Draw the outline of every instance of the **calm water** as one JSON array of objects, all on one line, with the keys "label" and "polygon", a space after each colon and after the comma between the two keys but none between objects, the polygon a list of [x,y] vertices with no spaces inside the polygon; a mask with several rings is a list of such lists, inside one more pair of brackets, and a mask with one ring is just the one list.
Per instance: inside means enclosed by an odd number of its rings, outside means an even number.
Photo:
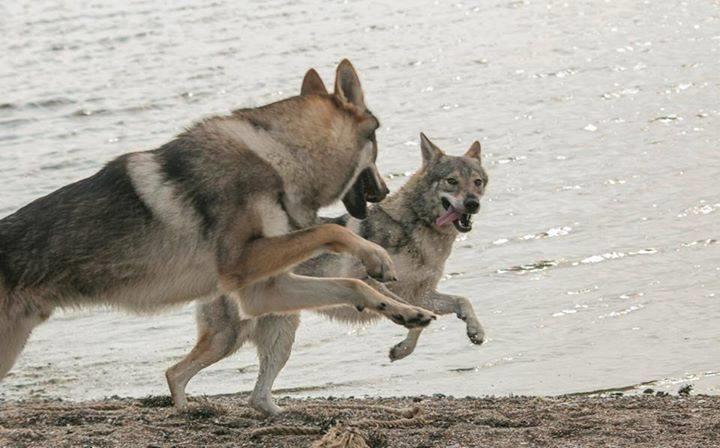
[{"label": "calm water", "polygon": [[[299,394],[549,394],[590,391],[655,381],[670,390],[689,380],[701,391],[720,394],[720,149],[720,3],[711,1],[678,2],[600,1],[379,2],[199,1],[180,2],[5,2],[0,8],[0,216],[7,215],[34,198],[95,172],[103,163],[126,151],[156,147],[198,118],[242,106],[260,105],[298,92],[304,70],[315,66],[329,83],[335,62],[349,56],[360,72],[369,105],[382,120],[380,165],[396,189],[419,164],[418,134],[422,129],[452,154],[462,153],[473,139],[481,139],[491,181],[488,197],[473,232],[457,242],[441,290],[470,296],[487,330],[490,342],[479,348],[467,342],[461,321],[445,316],[430,327],[413,357],[390,365],[386,352],[405,332],[387,321],[369,328],[347,328],[306,314],[294,354],[276,386],[299,389]],[[135,317],[107,310],[60,312],[36,331],[10,377],[0,385],[0,397],[58,396],[73,399],[166,392],[163,371],[191,348],[195,335],[192,306],[157,316]],[[257,370],[254,349],[248,348],[197,376],[188,389],[194,394],[251,390]]]}]

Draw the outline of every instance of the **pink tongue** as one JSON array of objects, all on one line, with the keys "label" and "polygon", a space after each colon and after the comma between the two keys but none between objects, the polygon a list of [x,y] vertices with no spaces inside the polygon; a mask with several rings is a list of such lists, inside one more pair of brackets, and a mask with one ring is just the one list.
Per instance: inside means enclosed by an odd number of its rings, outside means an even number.
[{"label": "pink tongue", "polygon": [[435,222],[437,226],[442,226],[446,224],[454,221],[458,219],[462,216],[461,213],[457,212],[451,204],[444,214],[437,218]]}]

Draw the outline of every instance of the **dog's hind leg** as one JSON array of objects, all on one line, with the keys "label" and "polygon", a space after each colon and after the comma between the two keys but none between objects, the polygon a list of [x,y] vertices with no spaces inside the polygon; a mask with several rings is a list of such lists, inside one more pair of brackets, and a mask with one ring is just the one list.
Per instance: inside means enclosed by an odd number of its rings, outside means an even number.
[{"label": "dog's hind leg", "polygon": [[223,359],[238,350],[250,337],[255,325],[255,320],[240,320],[236,301],[222,296],[213,301],[197,304],[198,341],[190,353],[182,360],[168,369],[166,373],[166,377],[173,401],[177,409],[185,409],[188,403],[185,390],[188,383],[195,375],[203,369]]},{"label": "dog's hind leg", "polygon": [[49,317],[49,313],[45,314],[37,311],[19,310],[15,312],[12,310],[0,310],[3,315],[0,318],[0,381],[10,371],[23,348],[33,329]]},{"label": "dog's hind leg", "polygon": [[274,403],[272,396],[272,386],[279,373],[285,365],[290,356],[297,328],[300,320],[297,314],[289,315],[275,315],[265,316],[257,320],[256,329],[253,336],[257,349],[260,366],[257,381],[249,401],[251,407],[267,415],[275,415],[281,412],[281,408]]}]

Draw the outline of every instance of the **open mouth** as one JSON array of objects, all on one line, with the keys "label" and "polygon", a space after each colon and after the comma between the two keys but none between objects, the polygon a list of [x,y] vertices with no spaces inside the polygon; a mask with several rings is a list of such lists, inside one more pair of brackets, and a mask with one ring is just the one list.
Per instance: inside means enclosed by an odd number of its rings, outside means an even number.
[{"label": "open mouth", "polygon": [[436,219],[436,225],[443,226],[450,222],[452,222],[455,228],[460,232],[469,232],[472,228],[471,214],[463,213],[456,210],[446,198],[441,198],[442,205],[446,212]]}]

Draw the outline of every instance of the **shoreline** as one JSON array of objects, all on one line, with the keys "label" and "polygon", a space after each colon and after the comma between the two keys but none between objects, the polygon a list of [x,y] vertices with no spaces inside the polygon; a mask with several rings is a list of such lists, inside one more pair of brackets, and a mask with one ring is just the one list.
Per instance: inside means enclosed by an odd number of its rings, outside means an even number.
[{"label": "shoreline", "polygon": [[75,446],[136,446],[151,447],[174,446],[299,447],[327,446],[387,448],[561,446],[585,447],[612,446],[654,447],[695,447],[720,445],[720,396],[698,395],[675,396],[648,394],[640,396],[593,397],[573,395],[550,397],[453,398],[440,395],[391,398],[281,398],[277,403],[286,409],[280,416],[264,418],[246,405],[247,394],[195,398],[186,412],[175,411],[168,396],[153,396],[139,399],[114,397],[101,400],[74,402],[56,400],[0,401],[0,447]]}]

